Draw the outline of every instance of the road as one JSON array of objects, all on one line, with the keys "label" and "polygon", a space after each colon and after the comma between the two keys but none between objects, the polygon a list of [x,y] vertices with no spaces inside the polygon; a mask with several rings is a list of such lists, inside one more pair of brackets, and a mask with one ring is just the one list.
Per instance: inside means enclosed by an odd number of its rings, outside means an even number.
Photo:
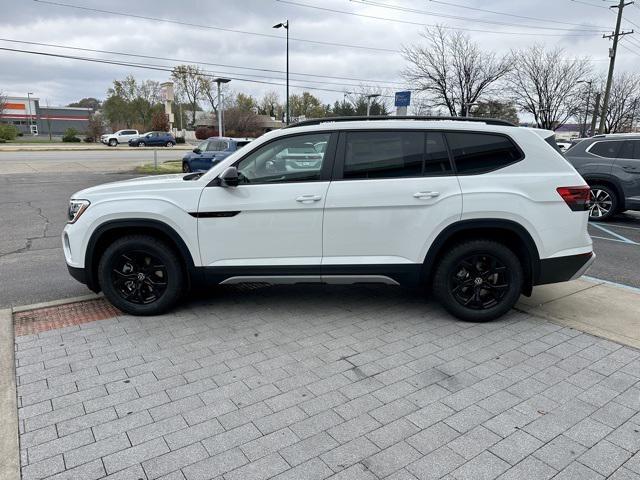
[{"label": "road", "polygon": [[5,174],[49,173],[74,172],[93,172],[97,173],[129,171],[139,165],[153,163],[154,159],[154,149],[157,153],[158,162],[181,159],[186,150],[175,148],[142,148],[138,149],[112,148],[105,147],[105,150],[77,151],[24,151],[12,152],[0,151],[0,173]]},{"label": "road", "polygon": [[[15,159],[18,153],[0,153],[0,270],[0,308],[34,303],[89,293],[87,289],[69,276],[65,265],[60,242],[60,235],[66,221],[66,212],[69,196],[76,191],[89,186],[133,177],[130,171],[117,173],[70,172],[67,166],[81,161],[95,166],[95,170],[105,167],[104,162],[115,163],[114,157],[134,162],[143,161],[148,151],[136,152],[56,152],[45,152],[18,156],[29,159],[30,164],[56,162],[65,166],[55,173],[47,172],[50,166],[37,173],[6,173],[11,162],[8,155]],[[606,224],[591,224],[589,230],[594,239],[594,248],[598,257],[588,274],[593,277],[634,287],[640,288],[640,213],[627,213]],[[180,156],[181,152],[163,150],[163,157]]]}]

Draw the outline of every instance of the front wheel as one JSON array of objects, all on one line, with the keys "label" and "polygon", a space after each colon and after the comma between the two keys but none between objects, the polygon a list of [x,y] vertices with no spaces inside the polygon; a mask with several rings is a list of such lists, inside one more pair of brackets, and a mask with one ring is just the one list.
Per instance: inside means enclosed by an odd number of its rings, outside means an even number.
[{"label": "front wheel", "polygon": [[192,171],[188,162],[183,162],[182,165],[182,171],[185,173],[189,173]]},{"label": "front wheel", "polygon": [[520,262],[514,253],[503,244],[488,240],[472,240],[457,245],[444,255],[436,269],[433,284],[434,294],[446,310],[461,320],[480,322],[493,320],[507,313],[516,303],[521,293],[523,282],[523,271]]},{"label": "front wheel", "polygon": [[145,142],[138,142],[137,146],[141,147],[145,147]]},{"label": "front wheel", "polygon": [[101,258],[98,267],[98,277],[100,286],[106,297],[113,305],[124,312],[134,315],[157,315],[165,312],[174,306],[180,297],[185,279],[180,259],[169,245],[153,237],[141,235],[133,235],[119,238],[107,248]]},{"label": "front wheel", "polygon": [[618,212],[618,198],[616,193],[609,185],[595,184],[591,186],[590,202],[589,215],[589,219],[593,221],[607,221]]},{"label": "front wheel", "polygon": [[108,145],[111,147],[114,147],[118,145],[118,141],[115,139],[111,139],[108,141]]}]

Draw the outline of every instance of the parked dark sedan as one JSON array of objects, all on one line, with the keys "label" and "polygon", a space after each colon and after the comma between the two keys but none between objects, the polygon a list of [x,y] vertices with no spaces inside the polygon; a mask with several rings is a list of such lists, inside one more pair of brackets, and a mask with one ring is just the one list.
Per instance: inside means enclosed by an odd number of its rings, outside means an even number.
[{"label": "parked dark sedan", "polygon": [[252,139],[248,138],[212,137],[200,143],[200,144],[190,152],[183,156],[182,163],[182,170],[185,172],[191,172],[206,171],[219,162],[252,141]]},{"label": "parked dark sedan", "polygon": [[176,141],[174,137],[171,133],[166,132],[152,131],[154,132],[149,132],[132,139],[128,141],[129,146],[135,147],[154,146],[161,146],[172,147],[176,145]]}]

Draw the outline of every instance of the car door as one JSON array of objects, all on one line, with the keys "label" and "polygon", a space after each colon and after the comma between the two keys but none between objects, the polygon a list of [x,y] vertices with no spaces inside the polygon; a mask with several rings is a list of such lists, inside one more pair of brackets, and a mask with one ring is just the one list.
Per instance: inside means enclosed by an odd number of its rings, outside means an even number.
[{"label": "car door", "polygon": [[367,272],[378,274],[392,273],[397,270],[418,273],[427,252],[427,247],[444,226],[460,218],[462,207],[462,199],[459,182],[453,171],[442,132],[411,130],[381,131],[349,131],[341,133],[336,156],[334,178],[327,193],[323,231],[323,275],[363,274]]},{"label": "car door", "polygon": [[613,163],[612,173],[619,181],[626,198],[635,205],[640,203],[640,140],[626,140],[623,145],[618,156]]},{"label": "car door", "polygon": [[222,274],[260,277],[277,275],[298,276],[311,280],[318,280],[322,253],[322,225],[323,209],[334,156],[326,153],[320,166],[306,170],[292,169],[284,162],[280,162],[281,152],[308,141],[332,141],[334,145],[336,136],[329,133],[316,133],[280,137],[263,144],[247,153],[234,164],[238,170],[240,184],[236,187],[222,187],[215,181],[203,190],[198,209],[198,233],[202,264]]}]

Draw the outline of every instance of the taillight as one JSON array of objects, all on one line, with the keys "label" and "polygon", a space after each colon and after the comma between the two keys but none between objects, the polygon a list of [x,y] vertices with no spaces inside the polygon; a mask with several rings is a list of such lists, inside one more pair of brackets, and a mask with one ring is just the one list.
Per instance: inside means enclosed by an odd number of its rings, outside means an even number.
[{"label": "taillight", "polygon": [[561,196],[572,211],[587,211],[590,207],[590,186],[574,186],[572,187],[559,187],[556,189],[560,196]]}]

